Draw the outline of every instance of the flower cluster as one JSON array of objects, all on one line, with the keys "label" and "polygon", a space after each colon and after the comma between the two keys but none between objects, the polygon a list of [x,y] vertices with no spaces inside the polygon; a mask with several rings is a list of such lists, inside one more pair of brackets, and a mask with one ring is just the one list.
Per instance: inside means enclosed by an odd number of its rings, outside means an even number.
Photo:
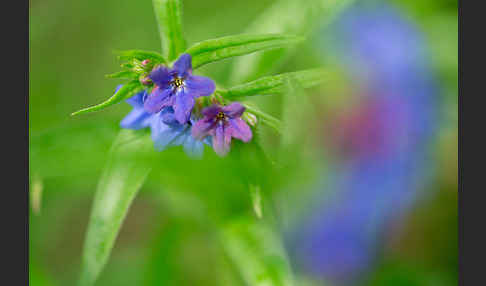
[{"label": "flower cluster", "polygon": [[[172,68],[161,65],[155,67],[143,81],[146,85],[153,84],[151,91],[147,89],[126,100],[134,109],[121,121],[121,127],[136,130],[150,127],[152,139],[156,149],[160,151],[172,146],[182,146],[187,154],[191,156],[201,156],[204,148],[204,143],[212,146],[218,155],[224,156],[229,152],[232,138],[237,138],[247,143],[252,137],[251,129],[241,117],[245,109],[241,104],[235,102],[225,106],[214,104],[203,109],[199,112],[194,111],[198,98],[210,96],[215,90],[215,83],[209,78],[192,74],[191,56],[183,53],[175,62]],[[204,101],[200,101],[201,106]]]}]

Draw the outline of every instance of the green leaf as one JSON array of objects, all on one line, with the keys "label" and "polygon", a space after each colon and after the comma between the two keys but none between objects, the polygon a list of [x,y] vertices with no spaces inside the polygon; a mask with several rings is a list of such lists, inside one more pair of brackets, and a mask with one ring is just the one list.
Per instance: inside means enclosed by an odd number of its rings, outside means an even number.
[{"label": "green leaf", "polygon": [[169,61],[173,60],[186,49],[186,42],[183,35],[182,22],[182,7],[180,0],[153,0],[153,5],[159,29],[163,56]]},{"label": "green leaf", "polygon": [[114,52],[119,55],[118,56],[119,60],[126,61],[130,61],[134,59],[141,61],[148,59],[153,61],[156,63],[162,63],[166,64],[166,61],[163,56],[156,52],[139,50],[127,50],[125,51],[118,51]]},{"label": "green leaf", "polygon": [[236,86],[224,91],[219,91],[224,98],[232,100],[239,97],[261,95],[279,94],[284,92],[288,89],[287,82],[290,81],[295,81],[304,88],[307,88],[318,85],[330,78],[331,74],[328,72],[321,69],[311,69],[309,70],[299,71],[272,76],[264,77],[251,82]]},{"label": "green leaf", "polygon": [[240,35],[230,36],[214,39],[207,40],[197,43],[185,51],[192,56],[192,60],[193,68],[197,68],[208,63],[232,57],[244,55],[260,51],[285,47],[289,45],[297,43],[303,40],[303,37],[293,36],[295,35],[270,34],[256,35],[244,34]]},{"label": "green leaf", "polygon": [[[305,35],[312,33],[317,28],[323,28],[330,23],[344,10],[352,4],[356,0],[308,0],[304,1],[286,0],[278,0],[257,17],[254,22],[247,26],[245,33],[279,33]],[[234,63],[230,77],[230,82],[235,83],[251,80],[270,73],[284,63],[297,50],[294,46],[287,49],[275,50],[259,54],[254,54],[248,57],[236,59]]]},{"label": "green leaf", "polygon": [[134,94],[144,89],[144,88],[138,80],[133,80],[128,83],[123,85],[114,95],[107,100],[99,104],[89,107],[80,110],[71,114],[72,116],[92,112],[98,111],[115,104],[121,101],[130,97]]},{"label": "green leaf", "polygon": [[251,201],[252,201],[253,209],[255,213],[256,216],[260,219],[261,219],[263,214],[262,211],[262,200],[261,193],[260,189],[261,189],[259,185],[253,185],[253,184],[249,186]]},{"label": "green leaf", "polygon": [[124,70],[126,71],[122,71],[111,74],[106,75],[107,78],[112,78],[129,79],[138,79],[139,76],[140,75],[135,72],[131,71]]},{"label": "green leaf", "polygon": [[277,234],[266,224],[262,220],[257,221],[250,219],[241,219],[226,226],[223,231],[222,238],[223,247],[231,260],[247,285],[256,286],[289,286],[293,285],[293,279],[289,262],[282,244]]},{"label": "green leaf", "polygon": [[82,267],[79,285],[84,286],[93,285],[107,262],[114,243],[123,221],[135,196],[145,180],[150,170],[145,161],[137,159],[137,154],[152,149],[152,143],[148,134],[144,134],[131,130],[122,130],[114,142],[110,151],[108,161],[105,167],[97,188],[92,208],[83,250]]}]

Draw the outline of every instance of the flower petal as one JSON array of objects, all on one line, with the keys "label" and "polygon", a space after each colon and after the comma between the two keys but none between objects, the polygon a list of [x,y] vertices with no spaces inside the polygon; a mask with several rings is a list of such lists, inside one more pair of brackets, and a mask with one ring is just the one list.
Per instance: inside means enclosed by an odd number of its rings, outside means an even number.
[{"label": "flower petal", "polygon": [[204,147],[203,142],[196,140],[190,136],[187,136],[183,146],[185,153],[192,158],[201,158],[203,154]]},{"label": "flower petal", "polygon": [[183,133],[181,132],[184,130],[184,126],[180,125],[180,126],[175,127],[165,124],[159,116],[157,116],[152,120],[151,125],[151,137],[154,142],[154,146],[159,152],[170,146],[174,146],[173,142],[177,140]]},{"label": "flower petal", "polygon": [[131,112],[126,115],[120,123],[120,127],[127,129],[132,129],[136,130],[144,128],[149,126],[152,114],[147,113],[143,108],[134,108]]},{"label": "flower petal", "polygon": [[228,127],[231,131],[231,136],[238,139],[242,140],[243,142],[247,142],[251,140],[252,136],[252,132],[250,127],[248,125],[243,119],[239,118],[229,119],[229,122]]},{"label": "flower petal", "polygon": [[182,77],[186,77],[188,75],[192,73],[192,59],[190,55],[186,53],[184,53],[179,57],[173,65],[173,70],[177,72],[178,76]]},{"label": "flower petal", "polygon": [[188,122],[190,118],[191,113],[195,103],[195,101],[191,94],[186,93],[183,89],[179,89],[175,95],[175,102],[173,106],[174,111],[176,120],[181,124],[184,124]]},{"label": "flower petal", "polygon": [[171,125],[179,125],[179,123],[175,118],[174,111],[172,107],[164,107],[160,112],[160,117],[162,121],[166,124]]},{"label": "flower petal", "polygon": [[174,75],[168,68],[162,65],[160,65],[151,71],[151,72],[148,76],[156,85],[161,87],[164,88],[168,86],[172,80],[172,79]]},{"label": "flower petal", "polygon": [[211,106],[204,108],[201,112],[203,115],[209,118],[217,117],[215,116],[223,109],[218,105],[211,105]]},{"label": "flower petal", "polygon": [[191,75],[185,80],[185,89],[190,93],[196,98],[202,96],[207,96],[211,95],[214,91],[215,89],[215,85],[214,81],[209,78],[201,76]]},{"label": "flower petal", "polygon": [[152,93],[147,97],[144,103],[144,107],[147,112],[151,113],[155,113],[159,112],[162,108],[169,106],[173,104],[174,99],[171,93],[172,93],[172,89],[171,87],[163,89],[161,89],[158,85],[157,87],[153,89]]},{"label": "flower petal", "polygon": [[173,129],[177,129],[179,133],[179,136],[174,139],[171,143],[170,146],[176,146],[183,145],[187,138],[187,137],[191,137],[190,128],[191,127],[187,124],[183,125],[179,124],[177,125],[172,127]]},{"label": "flower petal", "polygon": [[215,130],[212,142],[213,148],[218,155],[220,156],[224,156],[229,152],[230,148],[231,138],[231,134],[225,130],[225,128],[223,124],[218,124],[218,125]]},{"label": "flower petal", "polygon": [[195,139],[200,140],[209,135],[210,130],[214,128],[215,126],[214,120],[210,118],[203,118],[195,123],[192,127],[191,130],[192,135]]},{"label": "flower petal", "polygon": [[225,114],[230,117],[233,118],[240,117],[243,113],[245,111],[245,107],[239,103],[238,102],[234,102],[229,105],[225,106],[222,108]]},{"label": "flower petal", "polygon": [[[143,108],[143,103],[147,93],[146,89],[125,100],[126,102],[135,108]],[[118,87],[115,93],[117,92],[119,88]],[[121,88],[121,85],[120,86]]]}]

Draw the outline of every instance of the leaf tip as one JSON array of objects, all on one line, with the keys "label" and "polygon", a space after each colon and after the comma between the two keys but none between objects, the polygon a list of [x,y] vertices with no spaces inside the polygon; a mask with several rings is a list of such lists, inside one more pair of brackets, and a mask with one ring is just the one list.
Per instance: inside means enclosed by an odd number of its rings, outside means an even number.
[{"label": "leaf tip", "polygon": [[71,113],[70,116],[72,117],[78,115],[82,113],[83,109],[81,110],[79,110]]}]

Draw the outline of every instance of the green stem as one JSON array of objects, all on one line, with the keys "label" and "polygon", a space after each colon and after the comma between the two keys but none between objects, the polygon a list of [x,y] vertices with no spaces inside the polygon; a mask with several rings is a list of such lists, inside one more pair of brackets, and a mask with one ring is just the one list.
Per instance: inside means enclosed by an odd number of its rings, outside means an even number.
[{"label": "green stem", "polygon": [[182,22],[182,6],[180,0],[152,0],[161,40],[162,53],[163,57],[169,61],[175,60],[179,54],[183,52],[186,48],[186,42],[183,35]]}]

